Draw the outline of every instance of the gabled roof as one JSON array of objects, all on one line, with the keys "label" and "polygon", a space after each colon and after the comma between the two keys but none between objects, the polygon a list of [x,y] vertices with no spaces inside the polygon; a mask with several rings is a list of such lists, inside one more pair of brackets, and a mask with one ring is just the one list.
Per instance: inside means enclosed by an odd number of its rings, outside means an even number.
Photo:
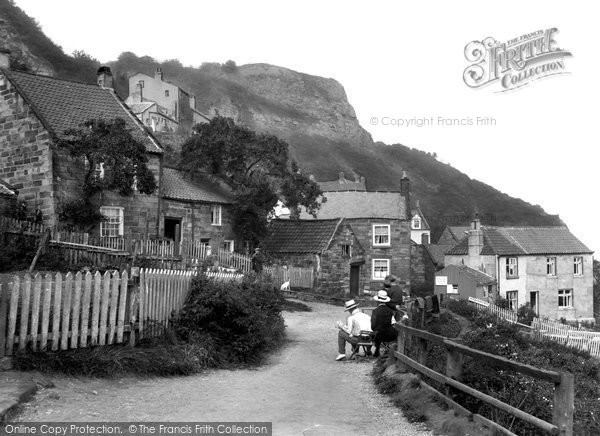
[{"label": "gabled roof", "polygon": [[463,264],[456,265],[450,265],[443,269],[445,270],[453,268],[458,269],[461,273],[479,285],[487,285],[491,284],[496,283],[496,279],[493,277],[483,272],[469,267]]},{"label": "gabled roof", "polygon": [[233,197],[227,188],[211,181],[208,177],[199,177],[192,180],[187,177],[183,172],[172,168],[164,167],[161,190],[161,194],[163,198],[192,202],[231,204],[233,203]]},{"label": "gabled roof", "polygon": [[159,143],[111,89],[103,88],[95,84],[84,83],[4,69],[2,71],[29,105],[47,130],[57,137],[61,137],[67,129],[80,128],[84,122],[94,119],[112,120],[116,118],[124,119],[126,124],[134,138],[141,142],[149,153],[163,153],[162,148]]},{"label": "gabled roof", "polygon": [[11,185],[4,181],[4,180],[0,179],[0,195],[5,196],[16,196],[17,194],[17,190]]},{"label": "gabled roof", "polygon": [[136,102],[126,103],[134,114],[140,114],[144,112],[153,106],[157,104],[156,103],[151,101],[145,101],[141,102]]},{"label": "gabled roof", "polygon": [[[398,192],[358,191],[338,191],[323,193],[327,201],[322,202],[321,207],[317,212],[317,219],[348,218],[378,218],[401,219],[407,219],[406,205],[404,197]],[[312,216],[303,210],[300,217],[303,219],[312,219]]]},{"label": "gabled roof", "polygon": [[265,239],[261,245],[266,252],[276,253],[319,254],[327,249],[343,219],[331,219],[329,220],[273,220],[270,224],[270,235]]},{"label": "gabled roof", "polygon": [[[577,254],[592,253],[592,251],[574,236],[567,227],[558,226],[554,227],[482,227],[484,242],[480,255],[526,255],[549,254]],[[468,236],[465,236],[461,241],[445,254],[451,255],[468,255]]]},{"label": "gabled roof", "polygon": [[364,178],[360,179],[362,180],[354,181],[345,179],[342,173],[338,179],[331,181],[324,181],[316,182],[320,188],[323,192],[338,191],[366,191],[366,182]]},{"label": "gabled roof", "polygon": [[465,236],[465,232],[467,232],[472,228],[469,226],[447,226],[447,228],[452,236],[454,237],[457,242],[462,240]]},{"label": "gabled roof", "polygon": [[417,215],[421,218],[421,228],[418,230],[430,230],[430,227],[426,218],[422,211],[421,212],[419,201],[417,200],[415,208],[411,210],[411,219]]},{"label": "gabled roof", "polygon": [[445,252],[453,247],[450,245],[426,244],[422,244],[428,253],[434,263],[434,264],[443,266],[445,262]]}]

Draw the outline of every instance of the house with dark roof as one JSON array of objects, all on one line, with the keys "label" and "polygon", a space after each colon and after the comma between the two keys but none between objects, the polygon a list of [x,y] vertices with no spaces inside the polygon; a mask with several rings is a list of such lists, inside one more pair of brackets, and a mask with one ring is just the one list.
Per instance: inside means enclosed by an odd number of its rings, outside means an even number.
[{"label": "house with dark roof", "polygon": [[499,295],[507,299],[511,308],[516,309],[521,306],[527,304],[541,316],[558,319],[593,321],[593,252],[565,227],[503,227],[481,226],[479,220],[475,219],[470,230],[459,242],[445,253],[445,262],[446,266],[462,264],[496,278]]},{"label": "house with dark roof", "polygon": [[296,220],[281,219],[273,220],[270,224],[270,235],[262,242],[261,247],[276,262],[285,265],[313,268],[315,280],[315,289],[319,292],[331,294],[348,294],[352,296],[358,295],[360,289],[364,287],[364,279],[360,273],[361,267],[365,262],[363,249],[352,228],[343,217],[334,219]]},{"label": "house with dark roof", "polygon": [[450,265],[440,270],[435,273],[435,295],[450,295],[456,298],[465,299],[472,297],[480,299],[487,299],[496,294],[496,279],[490,275],[462,264]]},{"label": "house with dark roof", "polygon": [[[410,290],[410,276],[411,244],[409,179],[405,174],[400,182],[401,188],[399,192],[363,191],[330,191],[324,193],[320,209],[317,212],[317,219],[344,219],[344,223],[349,226],[364,251],[364,263],[359,268],[360,285],[363,289],[371,291],[381,289],[386,275],[393,274],[398,277],[406,292]],[[300,218],[304,220],[315,219],[309,214],[302,210]],[[349,260],[345,266],[345,274],[350,278],[351,266]]]},{"label": "house with dark roof", "polygon": [[0,51],[0,177],[18,193],[19,199],[25,202],[29,211],[41,211],[44,225],[56,225],[61,204],[80,198],[86,163],[69,155],[67,151],[57,147],[55,141],[64,136],[66,130],[79,127],[85,122],[94,119],[122,119],[133,136],[145,146],[148,167],[155,176],[157,190],[149,196],[136,191],[130,196],[123,197],[116,192],[103,191],[96,200],[100,212],[108,218],[91,231],[107,237],[138,236],[177,238],[191,238],[215,246],[233,250],[236,240],[232,233],[228,209],[232,201],[226,187],[217,184],[208,178],[191,180],[175,170],[163,167],[163,148],[152,133],[116,94],[112,88],[113,79],[109,67],[99,68],[96,85],[9,70],[8,53]]},{"label": "house with dark roof", "polygon": [[162,174],[161,200],[161,215],[163,219],[163,236],[167,238],[199,241],[214,248],[218,247],[232,252],[237,248],[242,249],[242,241],[238,239],[234,233],[231,221],[231,207],[233,203],[233,196],[229,187],[210,179],[206,176],[199,176],[193,179],[177,169],[165,167]]},{"label": "house with dark roof", "polygon": [[345,178],[344,172],[340,172],[338,179],[331,181],[318,181],[317,183],[323,192],[340,191],[366,191],[366,182],[365,177],[361,177],[355,176],[354,180],[349,180]]}]

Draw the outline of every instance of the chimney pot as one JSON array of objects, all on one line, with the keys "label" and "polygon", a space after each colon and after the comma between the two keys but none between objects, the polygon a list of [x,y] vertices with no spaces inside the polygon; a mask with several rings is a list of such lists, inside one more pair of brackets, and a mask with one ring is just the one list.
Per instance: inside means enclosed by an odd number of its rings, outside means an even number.
[{"label": "chimney pot", "polygon": [[157,67],[155,75],[155,79],[159,79],[161,82],[163,79],[163,73],[161,68],[159,67]]},{"label": "chimney pot", "polygon": [[110,67],[106,66],[101,66],[97,72],[97,82],[100,87],[104,88],[113,89],[113,76]]},{"label": "chimney pot", "polygon": [[422,233],[421,236],[421,244],[424,245],[429,244],[429,234],[427,233]]},{"label": "chimney pot", "polygon": [[346,180],[345,179],[344,172],[340,172],[339,175],[339,182],[342,183]]}]

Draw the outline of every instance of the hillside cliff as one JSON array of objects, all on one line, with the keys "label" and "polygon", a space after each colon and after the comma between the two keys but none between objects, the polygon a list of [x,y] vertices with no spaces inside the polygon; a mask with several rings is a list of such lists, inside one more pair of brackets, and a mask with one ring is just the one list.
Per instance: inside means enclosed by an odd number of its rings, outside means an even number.
[{"label": "hillside cliff", "polygon": [[[412,199],[420,199],[421,207],[432,225],[438,229],[446,223],[466,222],[477,211],[489,224],[532,225],[551,225],[562,224],[557,216],[548,215],[541,207],[509,196],[464,174],[427,153],[398,144],[390,145],[374,143],[369,133],[360,126],[342,85],[334,79],[318,77],[267,64],[236,65],[231,61],[224,64],[208,63],[198,68],[184,67],[177,59],[160,63],[148,56],[139,57],[132,52],[124,52],[111,65],[115,78],[116,91],[124,98],[128,95],[128,75],[137,72],[153,75],[157,67],[161,67],[165,78],[196,95],[198,109],[207,114],[229,116],[239,123],[257,131],[275,134],[289,142],[291,154],[305,170],[315,175],[318,180],[334,180],[342,170],[347,178],[365,176],[368,190],[397,190],[403,169],[407,169],[411,182]],[[82,52],[68,56],[43,34],[36,23],[8,0],[0,0],[0,34],[5,45],[21,54],[19,59],[31,70],[77,80],[94,81],[98,61]],[[168,137],[166,144],[178,142]]]}]

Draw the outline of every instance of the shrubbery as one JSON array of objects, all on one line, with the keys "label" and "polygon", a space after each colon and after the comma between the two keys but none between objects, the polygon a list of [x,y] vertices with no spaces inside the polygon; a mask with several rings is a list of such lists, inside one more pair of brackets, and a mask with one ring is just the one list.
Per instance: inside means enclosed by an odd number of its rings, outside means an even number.
[{"label": "shrubbery", "polygon": [[216,281],[201,275],[193,280],[191,292],[183,308],[172,323],[172,329],[165,331],[157,338],[143,340],[134,347],[123,345],[106,346],[53,352],[33,352],[29,350],[17,353],[14,360],[15,368],[22,370],[37,370],[47,372],[58,372],[74,375],[113,377],[130,373],[140,375],[185,375],[199,372],[207,368],[218,368],[260,363],[268,353],[283,343],[285,326],[281,313],[283,299],[281,293],[269,280],[262,276],[247,277],[242,283]]},{"label": "shrubbery", "polygon": [[284,337],[284,322],[281,313],[283,298],[281,293],[268,278],[261,276],[246,277],[241,283],[233,282],[222,282],[209,279],[201,274],[192,281],[192,289],[185,306],[174,321],[174,329],[177,336],[187,342],[196,342],[199,333],[208,335],[214,340],[216,359],[220,364],[258,363],[266,352],[280,345]]}]

